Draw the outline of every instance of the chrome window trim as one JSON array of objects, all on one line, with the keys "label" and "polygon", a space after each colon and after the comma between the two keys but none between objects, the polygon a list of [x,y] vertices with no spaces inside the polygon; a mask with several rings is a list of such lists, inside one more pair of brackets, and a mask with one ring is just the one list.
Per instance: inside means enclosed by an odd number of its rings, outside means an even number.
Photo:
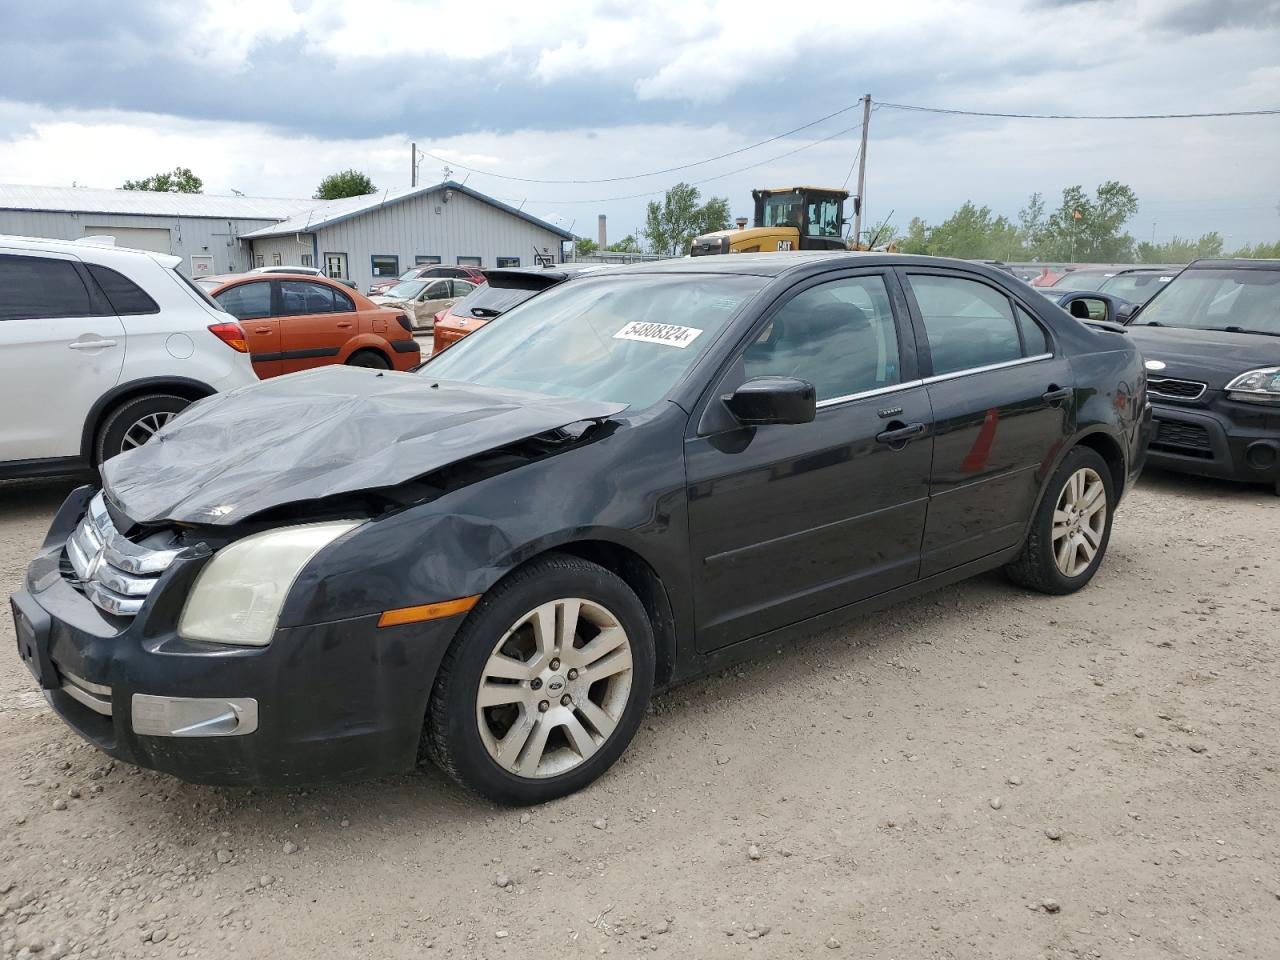
[{"label": "chrome window trim", "polygon": [[1038,355],[971,368],[928,377],[923,379],[923,383],[927,385],[982,373],[1053,359],[1054,353],[1044,353]]},{"label": "chrome window trim", "polygon": [[911,381],[895,384],[860,392],[853,394],[830,398],[817,402],[816,407],[822,409],[836,405],[923,386],[925,381],[918,379]]}]

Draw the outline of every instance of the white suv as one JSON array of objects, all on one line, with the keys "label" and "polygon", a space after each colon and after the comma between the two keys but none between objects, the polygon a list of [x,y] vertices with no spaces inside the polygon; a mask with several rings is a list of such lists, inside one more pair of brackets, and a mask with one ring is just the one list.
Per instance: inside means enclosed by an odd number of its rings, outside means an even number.
[{"label": "white suv", "polygon": [[118,248],[96,240],[66,241],[0,236],[0,478],[61,474],[97,467],[103,460],[146,441],[158,428],[195,400],[256,381],[243,332],[235,320],[175,269],[178,257]]}]

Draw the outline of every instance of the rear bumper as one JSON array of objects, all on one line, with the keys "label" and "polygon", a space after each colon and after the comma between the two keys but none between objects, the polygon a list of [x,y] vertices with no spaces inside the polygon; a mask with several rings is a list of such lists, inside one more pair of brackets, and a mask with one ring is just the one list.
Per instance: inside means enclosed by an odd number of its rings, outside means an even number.
[{"label": "rear bumper", "polygon": [[1244,404],[1217,399],[1208,408],[1186,408],[1168,404],[1154,404],[1154,429],[1148,453],[1148,463],[1156,467],[1209,477],[1259,483],[1280,483],[1280,410],[1249,408]]},{"label": "rear bumper", "polygon": [[405,371],[412,369],[422,362],[422,351],[421,344],[412,336],[401,340],[391,340],[387,342],[392,350],[392,357],[393,365],[396,370]]},{"label": "rear bumper", "polygon": [[[52,536],[30,567],[26,588],[11,597],[20,652],[56,713],[79,734],[112,757],[196,783],[265,786],[366,779],[410,769],[415,764],[428,699],[440,661],[462,617],[379,629],[376,615],[278,629],[268,647],[248,648],[185,641],[176,634],[176,616],[203,559],[179,560],[167,571],[135,619],[110,617],[91,604],[60,569],[61,541]],[[243,724],[212,724],[196,734],[181,736],[139,732],[164,728],[156,710],[182,697],[238,710]],[[68,522],[60,512],[54,531]]]}]

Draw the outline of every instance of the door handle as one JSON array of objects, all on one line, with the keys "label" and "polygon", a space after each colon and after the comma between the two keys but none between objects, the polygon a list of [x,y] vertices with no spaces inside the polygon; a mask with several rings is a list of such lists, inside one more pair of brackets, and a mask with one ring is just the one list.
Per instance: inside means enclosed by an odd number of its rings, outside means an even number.
[{"label": "door handle", "polygon": [[890,424],[890,428],[876,435],[876,441],[892,446],[904,445],[911,440],[924,434],[926,430],[926,426],[922,421],[904,425],[898,422]]},{"label": "door handle", "polygon": [[92,350],[116,346],[118,341],[111,339],[96,339],[94,340],[80,340],[74,341],[68,344],[69,348],[75,350]]},{"label": "door handle", "polygon": [[272,329],[268,327],[259,327],[254,329],[254,333],[264,335],[272,333]]},{"label": "door handle", "polygon": [[336,324],[337,328],[342,329],[350,329],[354,326],[351,322],[343,321]]},{"label": "door handle", "polygon": [[1071,387],[1064,387],[1060,388],[1055,385],[1051,385],[1048,391],[1042,394],[1042,400],[1050,405],[1056,405],[1072,397],[1075,390]]}]

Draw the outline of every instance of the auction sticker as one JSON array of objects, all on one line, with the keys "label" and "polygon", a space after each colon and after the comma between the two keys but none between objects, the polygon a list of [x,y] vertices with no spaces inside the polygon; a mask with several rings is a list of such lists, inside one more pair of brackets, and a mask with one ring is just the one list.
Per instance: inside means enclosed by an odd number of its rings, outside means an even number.
[{"label": "auction sticker", "polygon": [[684,326],[651,322],[633,321],[614,334],[612,338],[653,343],[680,348],[684,348],[691,344],[704,330]]}]

